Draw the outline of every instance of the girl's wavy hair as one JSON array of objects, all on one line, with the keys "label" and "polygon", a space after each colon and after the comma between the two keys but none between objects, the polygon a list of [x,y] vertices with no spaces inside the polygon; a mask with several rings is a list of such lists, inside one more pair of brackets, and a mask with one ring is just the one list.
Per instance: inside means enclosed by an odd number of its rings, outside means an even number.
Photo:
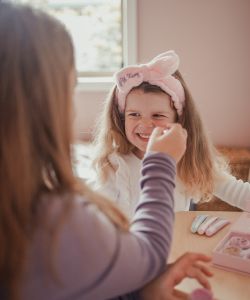
[{"label": "girl's wavy hair", "polygon": [[[177,167],[177,173],[180,180],[185,184],[187,195],[196,195],[205,200],[211,197],[214,186],[214,182],[219,169],[227,169],[227,164],[212,144],[206,133],[201,119],[190,92],[180,72],[176,71],[174,75],[182,84],[185,92],[185,105],[181,116],[177,116],[177,122],[181,124],[187,131],[188,135],[186,152]],[[116,95],[116,86],[114,86],[104,103],[102,114],[96,127],[94,143],[96,151],[94,157],[93,164],[101,181],[105,182],[110,171],[114,169],[109,159],[109,155],[115,152],[119,154],[128,154],[135,148],[128,140],[125,133],[125,119],[124,114],[119,112]],[[165,93],[160,87],[144,82],[142,84],[132,89],[133,90],[139,89],[146,93]]]},{"label": "girl's wavy hair", "polygon": [[[85,198],[94,203],[120,228],[128,228],[128,222],[121,212],[109,202],[105,201],[76,179],[72,169],[70,144],[72,143],[72,88],[70,82],[70,75],[74,69],[74,59],[72,41],[67,31],[61,23],[44,13],[26,6],[11,4],[10,2],[0,1],[0,167],[0,271],[0,278],[1,292],[6,291],[6,299],[17,299],[20,295],[20,284],[26,263],[27,254],[37,227],[45,223],[46,215],[52,204],[52,198],[56,195],[60,199],[62,206],[62,213],[54,229],[56,233],[72,207],[74,195],[79,194],[85,195]],[[47,212],[42,209],[44,196],[50,199]]]}]

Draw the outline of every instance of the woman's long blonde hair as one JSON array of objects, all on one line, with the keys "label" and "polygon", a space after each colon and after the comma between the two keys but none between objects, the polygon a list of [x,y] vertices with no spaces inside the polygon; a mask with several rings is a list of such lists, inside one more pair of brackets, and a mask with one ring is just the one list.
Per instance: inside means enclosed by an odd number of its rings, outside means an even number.
[{"label": "woman's long blonde hair", "polygon": [[[19,294],[19,285],[24,268],[27,254],[37,223],[37,212],[41,203],[43,195],[62,195],[61,199],[65,212],[69,211],[72,204],[72,199],[75,193],[84,194],[88,200],[96,203],[111,219],[114,223],[123,228],[127,227],[127,220],[116,208],[95,194],[84,185],[79,183],[73,174],[71,160],[70,145],[72,141],[72,89],[69,75],[73,73],[74,67],[73,46],[69,35],[62,24],[41,11],[31,9],[27,6],[14,5],[0,0],[0,147],[0,282],[1,290],[6,291],[7,299],[17,299]],[[63,197],[63,195],[72,195],[72,197]]]},{"label": "woman's long blonde hair", "polygon": [[[187,131],[188,135],[186,152],[181,160],[178,164],[178,177],[185,185],[187,195],[199,196],[203,200],[207,199],[211,196],[214,186],[214,180],[219,169],[227,169],[227,165],[223,158],[218,153],[205,132],[200,116],[196,108],[195,104],[186,84],[179,71],[176,71],[174,75],[183,85],[185,94],[185,104],[182,115],[175,120],[182,125]],[[115,152],[119,154],[128,154],[135,148],[128,140],[125,133],[125,119],[124,114],[119,112],[116,95],[116,87],[114,86],[106,99],[102,113],[96,128],[94,143],[95,147],[95,152],[93,164],[101,181],[105,182],[110,172],[113,168],[108,156]],[[132,90],[139,89],[146,93],[165,93],[160,87],[144,82]]]}]

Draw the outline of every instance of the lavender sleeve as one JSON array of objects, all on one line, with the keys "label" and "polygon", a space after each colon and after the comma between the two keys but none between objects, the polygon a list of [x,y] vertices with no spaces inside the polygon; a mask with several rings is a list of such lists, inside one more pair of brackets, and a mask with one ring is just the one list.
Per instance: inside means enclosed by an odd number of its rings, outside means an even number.
[{"label": "lavender sleeve", "polygon": [[29,260],[30,260],[23,286],[23,299],[57,299],[70,300],[77,299],[81,300],[116,299],[138,299],[138,290],[163,270],[170,248],[174,216],[173,208],[174,202],[173,198],[175,170],[175,161],[166,155],[161,153],[151,153],[146,156],[143,162],[141,183],[142,193],[129,232],[125,232],[119,229],[94,205],[83,199],[76,199],[73,211],[61,229],[57,242],[58,251],[54,262],[60,284],[54,280],[44,266],[42,259],[47,248],[45,235],[40,233],[36,236]]}]

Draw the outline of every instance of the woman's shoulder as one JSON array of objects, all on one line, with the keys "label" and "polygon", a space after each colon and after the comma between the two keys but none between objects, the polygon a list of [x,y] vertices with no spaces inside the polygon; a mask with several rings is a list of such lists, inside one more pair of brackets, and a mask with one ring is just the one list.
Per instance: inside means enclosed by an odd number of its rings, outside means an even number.
[{"label": "woman's shoulder", "polygon": [[89,233],[94,229],[96,237],[102,239],[101,237],[106,235],[109,231],[110,237],[114,236],[115,231],[115,227],[108,217],[105,215],[93,201],[86,199],[88,198],[77,194],[73,195],[55,196],[47,198],[46,213],[43,208],[41,211],[40,217],[44,218],[47,217],[49,228],[56,226],[60,223],[61,233],[64,235],[72,234],[76,236],[80,236],[84,240],[89,240]]},{"label": "woman's shoulder", "polygon": [[[70,290],[79,290],[79,286],[82,286],[82,290],[92,284],[98,274],[103,274],[108,267],[117,248],[118,230],[108,217],[99,209],[95,203],[83,196],[79,195],[72,195],[71,200],[71,207],[66,207],[68,210],[65,215],[65,208],[63,204],[65,197],[69,197],[67,194],[62,197],[56,196],[46,199],[50,201],[49,210],[50,218],[49,229],[52,227],[54,233],[56,229],[56,248],[58,252],[57,257],[58,266],[60,266],[57,273],[60,279],[65,285],[65,289],[70,287]],[[39,255],[44,255],[41,251],[51,245],[51,239],[48,239],[44,228],[37,230],[34,240],[34,246],[32,248],[35,254],[31,256],[36,258],[35,263],[37,263]],[[33,277],[37,275],[33,273],[34,268],[29,269]],[[46,272],[46,278],[50,279]],[[57,219],[58,215],[62,218]],[[64,214],[60,214],[63,210]],[[51,231],[49,230],[49,236]]]},{"label": "woman's shoulder", "polygon": [[92,220],[98,220],[98,219],[102,222],[107,220],[106,216],[102,213],[95,203],[90,200],[86,197],[79,194],[66,194],[64,195],[47,195],[42,197],[40,209],[40,215],[48,215],[49,220],[55,220],[61,217],[61,216],[65,216],[65,222],[74,223],[78,224],[83,222],[86,223]]}]

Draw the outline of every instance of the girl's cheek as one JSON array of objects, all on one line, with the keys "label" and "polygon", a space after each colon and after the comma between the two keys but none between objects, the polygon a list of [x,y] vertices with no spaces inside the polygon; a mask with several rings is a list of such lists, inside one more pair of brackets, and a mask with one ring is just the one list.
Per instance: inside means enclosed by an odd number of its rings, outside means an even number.
[{"label": "girl's cheek", "polygon": [[155,126],[160,127],[165,126],[169,124],[169,121],[165,120],[155,120],[154,123]]}]

